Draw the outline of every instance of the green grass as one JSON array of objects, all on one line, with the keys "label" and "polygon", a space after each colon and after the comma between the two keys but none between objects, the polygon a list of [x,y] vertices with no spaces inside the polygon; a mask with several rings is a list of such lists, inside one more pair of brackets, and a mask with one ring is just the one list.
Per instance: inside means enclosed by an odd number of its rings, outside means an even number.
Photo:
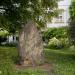
[{"label": "green grass", "polygon": [[[53,64],[53,70],[52,73],[53,71],[52,75],[75,75],[75,50],[66,49],[56,50],[48,49],[46,49],[44,50],[46,62],[50,64]],[[15,62],[17,62],[17,55],[18,57],[17,51],[15,47],[0,47],[0,75],[50,75],[45,71],[41,70],[37,68],[35,69],[30,68],[26,69],[22,68],[24,69],[16,69],[15,66]]]},{"label": "green grass", "polygon": [[32,68],[24,69],[25,68],[19,69],[21,68],[17,69],[15,66],[16,61],[17,63],[18,54],[17,53],[17,49],[14,47],[0,47],[0,75],[49,75],[47,71],[42,70],[38,68],[34,69],[36,68]]},{"label": "green grass", "polygon": [[65,49],[58,50],[54,50],[46,49],[45,52],[46,62],[51,63],[54,65],[54,70],[53,75],[75,75],[75,50]]}]

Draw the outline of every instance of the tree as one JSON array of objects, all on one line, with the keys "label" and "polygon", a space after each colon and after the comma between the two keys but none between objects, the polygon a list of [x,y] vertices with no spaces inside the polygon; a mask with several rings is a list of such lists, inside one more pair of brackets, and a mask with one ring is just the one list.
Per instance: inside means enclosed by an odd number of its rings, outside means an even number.
[{"label": "tree", "polygon": [[[9,32],[11,32],[15,33],[15,31],[19,31],[19,48],[18,52],[19,50],[20,63],[26,65],[33,65],[40,64],[42,60],[43,46],[41,39],[40,30],[37,30],[41,27],[44,26],[44,25],[47,20],[52,20],[50,19],[54,16],[56,16],[57,11],[56,13],[57,4],[58,0],[1,0],[0,3],[0,25],[2,28],[6,28]],[[46,12],[47,8],[51,9],[50,10],[49,12]]]},{"label": "tree", "polygon": [[70,40],[73,45],[75,45],[75,1],[73,0],[71,2],[70,9],[69,7],[70,11],[69,9],[70,14],[69,27],[70,39],[72,40]]},{"label": "tree", "polygon": [[0,29],[0,46],[1,44],[1,43],[6,41],[7,39],[8,32],[4,30],[1,28]]}]

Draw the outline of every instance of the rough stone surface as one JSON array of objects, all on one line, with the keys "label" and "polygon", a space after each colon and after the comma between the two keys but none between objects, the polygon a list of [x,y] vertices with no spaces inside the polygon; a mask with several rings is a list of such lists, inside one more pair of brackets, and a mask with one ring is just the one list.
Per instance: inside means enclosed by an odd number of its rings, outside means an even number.
[{"label": "rough stone surface", "polygon": [[41,35],[34,22],[30,21],[23,27],[23,28],[20,33],[19,36],[19,54],[21,59],[21,63],[25,64],[26,65],[32,65],[39,64],[43,61],[42,58],[43,48],[42,39]]}]

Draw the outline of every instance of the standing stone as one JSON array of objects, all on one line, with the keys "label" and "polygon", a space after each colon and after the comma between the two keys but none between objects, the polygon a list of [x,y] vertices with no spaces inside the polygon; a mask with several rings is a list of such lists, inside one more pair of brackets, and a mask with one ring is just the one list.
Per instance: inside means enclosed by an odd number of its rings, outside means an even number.
[{"label": "standing stone", "polygon": [[29,21],[23,28],[20,33],[19,36],[19,53],[20,59],[21,57],[20,63],[26,65],[27,66],[32,65],[35,66],[33,65],[38,65],[42,63],[43,62],[42,58],[43,50],[42,38],[40,33],[36,26],[36,23],[35,23],[31,21]]}]

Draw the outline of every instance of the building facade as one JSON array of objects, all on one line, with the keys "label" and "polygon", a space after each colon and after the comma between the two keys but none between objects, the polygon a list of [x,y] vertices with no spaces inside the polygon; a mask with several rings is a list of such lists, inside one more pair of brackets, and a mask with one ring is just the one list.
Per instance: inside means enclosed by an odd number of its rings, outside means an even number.
[{"label": "building facade", "polygon": [[49,28],[55,27],[59,27],[68,26],[68,21],[70,17],[69,14],[69,7],[71,3],[71,0],[60,0],[58,3],[58,9],[59,13],[58,17],[53,18],[52,21],[53,22],[47,22],[47,27],[51,27]]}]

